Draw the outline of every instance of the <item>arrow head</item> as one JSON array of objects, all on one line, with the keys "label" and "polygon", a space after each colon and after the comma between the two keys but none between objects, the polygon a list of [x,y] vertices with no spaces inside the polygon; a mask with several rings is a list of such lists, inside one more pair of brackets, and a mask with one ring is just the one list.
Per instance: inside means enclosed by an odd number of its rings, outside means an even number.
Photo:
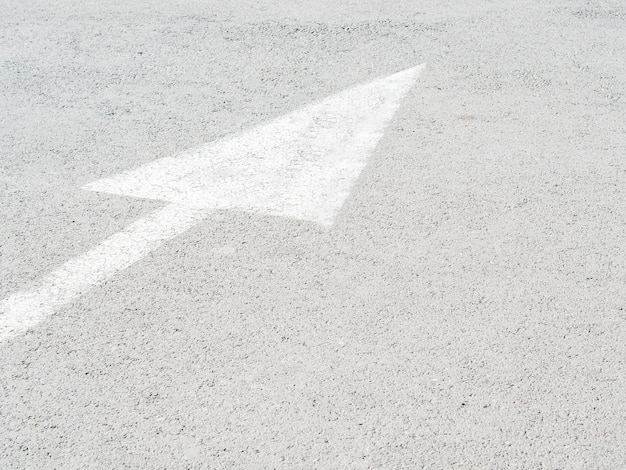
[{"label": "arrow head", "polygon": [[233,137],[205,145],[173,157],[166,157],[114,177],[100,180],[86,185],[84,189],[134,197],[160,200],[181,205],[217,209],[234,209],[302,219],[329,226],[340,209],[404,97],[425,66],[421,65],[416,67],[346,90]]}]

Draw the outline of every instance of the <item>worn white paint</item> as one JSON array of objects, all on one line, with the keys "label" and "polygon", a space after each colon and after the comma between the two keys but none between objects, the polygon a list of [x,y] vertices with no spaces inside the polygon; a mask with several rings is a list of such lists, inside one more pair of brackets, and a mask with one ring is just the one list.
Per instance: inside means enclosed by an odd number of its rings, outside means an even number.
[{"label": "worn white paint", "polygon": [[345,91],[229,139],[209,144],[177,156],[160,159],[128,172],[86,185],[85,189],[135,197],[162,200],[168,205],[107,239],[89,252],[68,262],[42,279],[34,289],[14,294],[0,302],[0,340],[14,336],[37,324],[62,306],[136,262],[166,241],[184,232],[215,209],[232,209],[257,212],[306,220],[325,225],[331,225],[404,96],[412,85],[422,69],[422,65]]},{"label": "worn white paint", "polygon": [[101,284],[118,272],[127,268],[167,241],[186,231],[205,216],[206,210],[199,208],[171,204],[135,222],[123,230],[104,240],[101,244],[84,254],[67,262],[57,269],[42,278],[34,289],[16,293],[0,302],[0,340],[19,334],[40,322],[60,307],[78,297],[94,286]]},{"label": "worn white paint", "polygon": [[209,144],[177,156],[160,159],[121,175],[88,184],[85,189],[135,197],[154,199],[215,209],[240,209],[308,220],[322,224],[330,225],[394,114],[402,98],[410,88],[423,66],[419,66],[340,93],[229,139]]}]

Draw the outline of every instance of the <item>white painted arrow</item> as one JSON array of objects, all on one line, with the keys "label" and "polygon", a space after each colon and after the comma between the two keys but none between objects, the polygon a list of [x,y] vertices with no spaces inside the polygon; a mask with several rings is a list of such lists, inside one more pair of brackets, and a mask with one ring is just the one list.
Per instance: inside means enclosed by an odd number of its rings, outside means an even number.
[{"label": "white painted arrow", "polygon": [[107,239],[98,246],[47,275],[31,290],[16,293],[0,302],[0,341],[19,334],[38,323],[62,306],[136,262],[163,243],[186,231],[216,209],[233,209],[301,219],[325,225],[331,225],[398,107],[425,65],[421,65],[347,90],[234,137],[206,145],[173,157],[162,158],[131,171],[86,185],[84,189],[128,196],[166,201],[167,205]]}]

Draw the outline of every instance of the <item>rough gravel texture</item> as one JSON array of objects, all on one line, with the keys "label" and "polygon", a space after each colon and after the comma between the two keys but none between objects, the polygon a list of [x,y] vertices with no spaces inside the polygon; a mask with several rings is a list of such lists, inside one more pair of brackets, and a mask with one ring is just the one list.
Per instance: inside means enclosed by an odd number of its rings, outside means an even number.
[{"label": "rough gravel texture", "polygon": [[19,338],[0,344],[0,469],[454,468],[525,469],[626,469],[626,8],[621,0],[491,1],[296,0],[186,1],[111,0],[96,2],[0,1],[0,299],[19,289],[158,207],[159,203],[80,191],[82,185],[254,126],[348,87],[425,62],[429,65],[397,114],[331,229],[302,221],[225,211],[217,213]]}]

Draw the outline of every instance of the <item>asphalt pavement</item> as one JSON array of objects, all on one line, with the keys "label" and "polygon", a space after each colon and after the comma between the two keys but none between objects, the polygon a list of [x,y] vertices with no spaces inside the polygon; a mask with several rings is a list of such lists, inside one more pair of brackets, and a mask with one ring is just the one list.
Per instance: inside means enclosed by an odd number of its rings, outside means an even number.
[{"label": "asphalt pavement", "polygon": [[290,216],[224,208],[209,211],[196,223],[19,334],[0,341],[0,469],[228,469],[233,468],[626,469],[626,6],[619,0],[500,1],[288,0],[188,1],[109,0],[97,2],[0,0],[0,300],[33,287],[42,277],[165,206],[163,202],[84,190],[86,185],[210,143],[232,138],[347,90],[426,64],[402,99],[330,225]]}]

